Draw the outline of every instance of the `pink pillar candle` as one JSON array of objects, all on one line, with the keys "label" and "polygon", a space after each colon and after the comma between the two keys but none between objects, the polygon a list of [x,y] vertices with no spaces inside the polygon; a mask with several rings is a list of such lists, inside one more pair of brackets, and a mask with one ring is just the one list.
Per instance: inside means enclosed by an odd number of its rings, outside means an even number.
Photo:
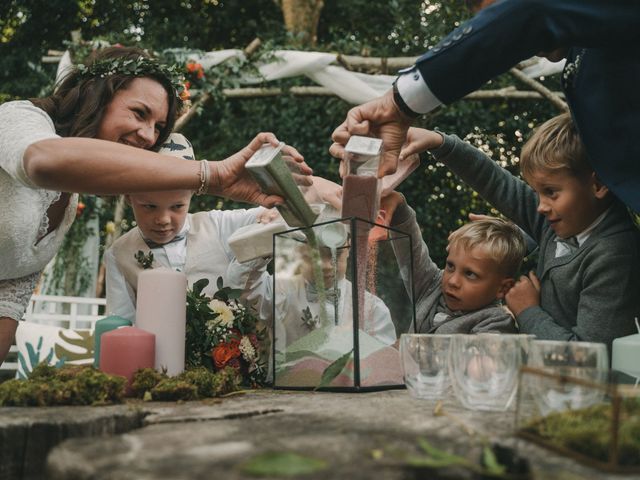
[{"label": "pink pillar candle", "polygon": [[155,268],[142,271],[138,277],[136,317],[136,327],[154,334],[156,339],[155,360],[155,368],[159,370],[166,369],[168,375],[173,376],[184,371],[186,328],[186,301],[187,279],[184,273],[165,268]]},{"label": "pink pillar candle", "polygon": [[110,374],[122,376],[127,378],[127,394],[131,393],[131,382],[134,374],[138,369],[154,367],[155,359],[155,335],[135,327],[123,327],[102,334],[99,363],[101,371]]}]

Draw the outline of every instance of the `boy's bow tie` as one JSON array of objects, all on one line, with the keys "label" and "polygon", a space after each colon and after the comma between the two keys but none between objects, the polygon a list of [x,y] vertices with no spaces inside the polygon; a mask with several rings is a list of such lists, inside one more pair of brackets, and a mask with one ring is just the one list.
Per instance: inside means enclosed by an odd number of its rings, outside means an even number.
[{"label": "boy's bow tie", "polygon": [[185,239],[186,235],[184,234],[180,234],[182,235],[176,235],[174,238],[167,242],[161,244],[148,239],[144,238],[143,239],[149,248],[153,249],[155,248],[159,248],[182,240]]}]

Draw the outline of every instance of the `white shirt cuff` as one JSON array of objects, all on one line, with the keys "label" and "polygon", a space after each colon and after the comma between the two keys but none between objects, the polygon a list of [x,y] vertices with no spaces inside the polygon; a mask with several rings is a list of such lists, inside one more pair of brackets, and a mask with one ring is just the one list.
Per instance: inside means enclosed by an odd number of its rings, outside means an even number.
[{"label": "white shirt cuff", "polygon": [[407,72],[400,74],[396,82],[398,92],[408,107],[415,112],[421,114],[428,113],[443,103],[436,98],[427,85],[418,69],[415,68]]}]

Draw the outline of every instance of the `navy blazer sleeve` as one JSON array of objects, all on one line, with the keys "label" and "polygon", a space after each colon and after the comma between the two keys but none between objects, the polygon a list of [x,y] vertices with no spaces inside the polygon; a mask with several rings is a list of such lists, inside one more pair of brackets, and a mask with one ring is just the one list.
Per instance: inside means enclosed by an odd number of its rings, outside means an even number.
[{"label": "navy blazer sleeve", "polygon": [[[577,46],[590,48],[595,47],[623,48],[631,44],[638,48],[640,41],[640,0],[503,0],[483,9],[473,18],[455,29],[428,52],[419,58],[416,63],[426,83],[437,98],[444,103],[449,103],[473,91],[492,78],[504,72],[519,62],[543,51],[551,51],[561,47]],[[638,50],[634,47],[635,55],[638,56]]]},{"label": "navy blazer sleeve", "polygon": [[449,103],[476,89],[490,79],[521,61],[539,52],[565,47],[569,49],[562,81],[572,116],[589,156],[590,163],[599,177],[618,197],[635,211],[640,212],[640,90],[640,0],[503,0],[493,4],[452,32],[415,63],[432,93],[443,103]]}]

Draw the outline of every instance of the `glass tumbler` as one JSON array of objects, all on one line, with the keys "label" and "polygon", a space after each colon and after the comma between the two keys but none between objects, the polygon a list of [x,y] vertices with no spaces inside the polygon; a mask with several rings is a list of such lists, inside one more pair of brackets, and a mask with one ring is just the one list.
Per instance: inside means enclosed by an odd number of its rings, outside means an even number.
[{"label": "glass tumbler", "polygon": [[456,397],[464,407],[474,410],[493,411],[503,411],[509,408],[513,401],[517,390],[519,368],[522,364],[531,340],[531,335],[505,334],[461,334],[452,336],[451,342],[449,366],[452,386]]},{"label": "glass tumbler", "polygon": [[443,397],[448,391],[450,384],[448,366],[451,335],[423,334],[401,334],[400,353],[405,384],[411,396],[423,399],[438,399]]},{"label": "glass tumbler", "polygon": [[[533,367],[542,368],[557,375],[599,383],[606,383],[608,376],[609,359],[606,345],[602,343],[546,340],[533,340],[528,365]],[[604,390],[590,388],[575,382],[567,382],[551,381],[543,377],[536,377],[535,381],[531,381],[529,386],[532,390],[534,400],[542,414],[569,409],[585,408],[604,401]]]}]

